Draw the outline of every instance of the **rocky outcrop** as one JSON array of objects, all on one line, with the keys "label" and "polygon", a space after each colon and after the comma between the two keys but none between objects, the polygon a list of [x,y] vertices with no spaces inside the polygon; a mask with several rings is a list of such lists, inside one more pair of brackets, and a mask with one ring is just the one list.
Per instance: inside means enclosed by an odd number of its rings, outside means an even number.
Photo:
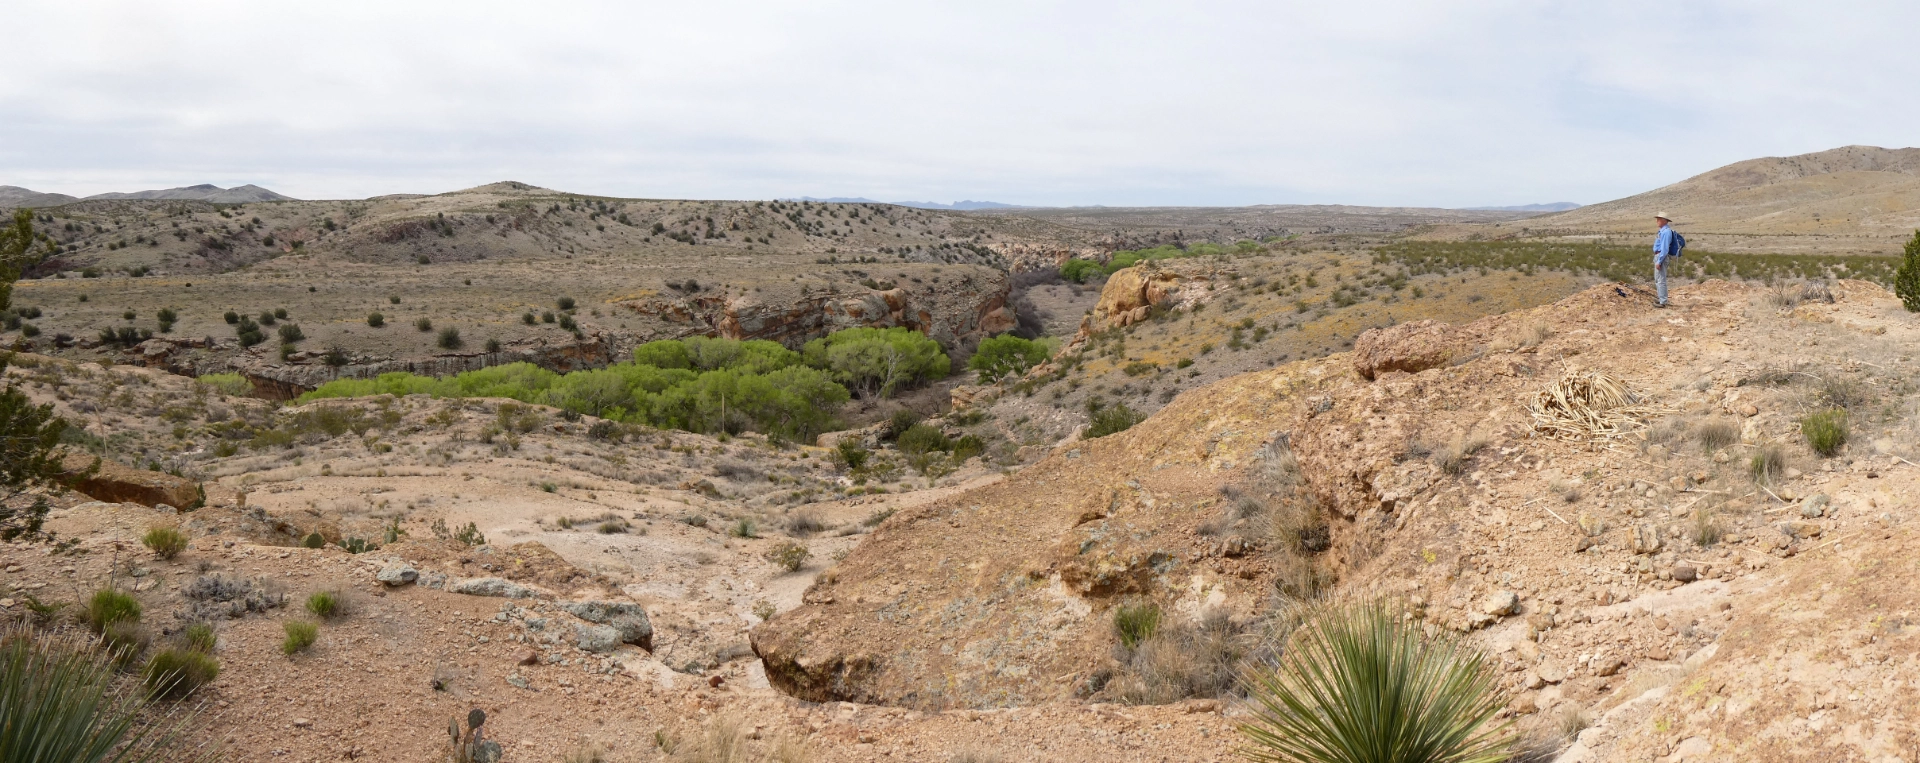
[{"label": "rocky outcrop", "polygon": [[557,603],[556,606],[581,619],[612,631],[615,644],[623,643],[636,645],[652,651],[652,639],[654,631],[646,612],[639,604],[628,602],[600,601],[570,601]]},{"label": "rocky outcrop", "polygon": [[135,503],[151,507],[164,505],[179,509],[197,508],[204,499],[199,483],[160,472],[136,469],[110,460],[96,458],[92,454],[70,452],[64,456],[62,467],[66,475],[65,484],[71,489],[101,502],[114,503]]},{"label": "rocky outcrop", "polygon": [[1391,372],[1414,373],[1443,365],[1455,356],[1462,341],[1457,331],[1448,324],[1433,320],[1422,320],[1381,328],[1371,329],[1361,334],[1356,343],[1352,354],[1355,370],[1363,379],[1372,380],[1380,373]]},{"label": "rocky outcrop", "polygon": [[1109,277],[1091,314],[1083,324],[1083,332],[1097,331],[1109,328],[1126,326],[1146,318],[1154,306],[1167,303],[1175,297],[1183,280],[1182,274],[1147,263],[1119,270]]}]

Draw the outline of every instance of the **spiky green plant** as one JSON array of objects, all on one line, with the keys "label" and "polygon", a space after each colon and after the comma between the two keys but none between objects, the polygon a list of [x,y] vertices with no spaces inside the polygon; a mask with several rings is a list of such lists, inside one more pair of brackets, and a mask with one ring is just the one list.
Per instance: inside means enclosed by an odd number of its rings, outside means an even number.
[{"label": "spiky green plant", "polygon": [[192,750],[186,737],[194,727],[193,716],[167,714],[146,723],[139,722],[147,702],[140,693],[114,690],[114,667],[109,658],[75,635],[51,636],[28,630],[15,630],[0,634],[0,751],[0,763],[144,763],[148,761],[204,760],[207,756]]},{"label": "spiky green plant", "polygon": [[1333,606],[1310,613],[1290,639],[1284,654],[1272,667],[1250,670],[1244,679],[1256,713],[1240,729],[1250,744],[1241,752],[1252,760],[1297,763],[1494,763],[1507,760],[1511,741],[1510,725],[1493,720],[1504,704],[1495,688],[1495,676],[1484,655],[1445,635],[1426,637],[1420,626],[1383,604]]},{"label": "spiky green plant", "polygon": [[134,597],[124,592],[112,589],[101,589],[96,591],[89,601],[85,618],[88,624],[96,633],[104,631],[111,624],[123,621],[138,622],[142,615],[141,605]]}]

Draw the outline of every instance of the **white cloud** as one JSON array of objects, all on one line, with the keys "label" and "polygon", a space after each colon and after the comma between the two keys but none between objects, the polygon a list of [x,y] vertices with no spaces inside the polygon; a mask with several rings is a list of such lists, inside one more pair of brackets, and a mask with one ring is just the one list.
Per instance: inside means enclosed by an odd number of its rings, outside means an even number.
[{"label": "white cloud", "polygon": [[1911,2],[1585,2],[1509,1],[1462,4],[1403,2],[545,3],[44,3],[10,13],[9,65],[0,71],[0,182],[78,194],[195,183],[257,183],[305,198],[439,191],[510,178],[572,191],[630,196],[729,198],[838,195],[922,199],[982,198],[1032,204],[1238,204],[1284,202],[1444,205],[1603,200],[1660,185],[1731,161],[1865,143],[1896,146],[1910,140],[1920,109],[1910,94],[1920,69],[1907,38],[1920,13]]}]

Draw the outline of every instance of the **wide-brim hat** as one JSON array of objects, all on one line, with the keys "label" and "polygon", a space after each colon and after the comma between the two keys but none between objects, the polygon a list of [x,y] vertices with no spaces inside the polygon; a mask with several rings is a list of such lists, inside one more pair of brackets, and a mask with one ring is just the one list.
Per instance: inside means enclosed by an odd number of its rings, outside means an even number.
[{"label": "wide-brim hat", "polygon": [[1665,212],[1655,214],[1656,219],[1660,219],[1665,220],[1672,222],[1674,218],[1669,214]]}]

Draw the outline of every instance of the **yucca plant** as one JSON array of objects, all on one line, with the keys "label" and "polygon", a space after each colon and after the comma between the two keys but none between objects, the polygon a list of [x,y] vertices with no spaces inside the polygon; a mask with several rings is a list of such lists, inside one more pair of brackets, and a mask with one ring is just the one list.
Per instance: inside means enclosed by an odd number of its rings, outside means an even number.
[{"label": "yucca plant", "polygon": [[1378,603],[1330,607],[1309,613],[1275,664],[1249,671],[1244,679],[1255,713],[1240,729],[1250,744],[1241,752],[1252,760],[1297,763],[1496,763],[1509,758],[1510,725],[1493,721],[1503,704],[1495,688],[1495,676],[1484,655],[1447,636],[1426,637],[1418,623],[1404,619],[1400,612]]},{"label": "yucca plant", "polygon": [[195,751],[185,737],[194,726],[192,715],[171,715],[144,724],[138,719],[148,703],[140,694],[114,690],[114,666],[99,650],[75,635],[50,636],[24,629],[0,633],[0,763],[144,763],[148,761],[203,761],[209,756]]}]

